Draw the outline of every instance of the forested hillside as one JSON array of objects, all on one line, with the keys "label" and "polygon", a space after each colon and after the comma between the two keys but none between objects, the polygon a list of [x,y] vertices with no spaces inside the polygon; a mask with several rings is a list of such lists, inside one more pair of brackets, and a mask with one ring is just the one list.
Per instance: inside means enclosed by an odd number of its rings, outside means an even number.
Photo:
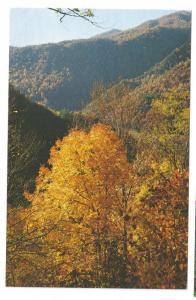
[{"label": "forested hillside", "polygon": [[49,149],[53,144],[56,139],[61,137],[68,132],[68,125],[62,119],[58,118],[55,114],[41,106],[31,102],[18,92],[10,85],[9,94],[9,127],[8,150],[8,203],[15,205],[26,203],[22,196],[25,187],[29,187],[31,191],[34,185],[32,178],[37,174],[40,164],[47,161]]},{"label": "forested hillside", "polygon": [[[130,31],[99,36],[86,40],[65,42],[58,44],[27,47],[18,49],[11,49],[10,66],[10,80],[16,87],[10,86],[9,101],[8,203],[7,250],[7,286],[60,287],[148,288],[185,289],[187,282],[188,209],[190,81],[190,13],[180,12],[144,24]],[[67,110],[79,108],[81,102],[86,103],[81,110],[76,112]],[[17,88],[33,98],[32,100],[18,92]],[[33,103],[37,99],[41,103]]]},{"label": "forested hillside", "polygon": [[43,101],[48,106],[57,109],[67,108],[73,110],[78,109],[88,102],[90,91],[94,82],[102,80],[107,84],[118,80],[120,78],[132,78],[141,75],[147,71],[162,60],[177,48],[181,47],[185,42],[190,41],[191,32],[190,28],[191,14],[187,12],[181,12],[166,16],[154,21],[147,22],[133,29],[108,37],[93,38],[91,39],[67,41],[56,44],[49,44],[37,46],[31,46],[20,48],[10,47],[10,81],[16,88],[36,101]]},{"label": "forested hillside", "polygon": [[18,92],[10,85],[9,94],[9,117],[8,156],[8,203],[15,206],[20,205],[28,205],[23,196],[24,189],[33,190],[34,188],[34,180],[41,164],[46,163],[49,156],[49,151],[56,139],[61,138],[66,134],[68,134],[68,130],[73,127],[81,128],[80,127],[86,128],[94,121],[89,118],[83,118],[81,114],[68,113],[60,115],[54,111],[46,109],[43,105],[34,103]]}]

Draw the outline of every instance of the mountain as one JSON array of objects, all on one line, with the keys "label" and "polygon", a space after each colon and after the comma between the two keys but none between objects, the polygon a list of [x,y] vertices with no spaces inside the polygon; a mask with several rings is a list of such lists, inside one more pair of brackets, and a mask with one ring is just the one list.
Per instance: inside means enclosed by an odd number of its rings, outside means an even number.
[{"label": "mountain", "polygon": [[[6,286],[27,287],[154,288],[185,289],[187,282],[188,175],[189,171],[190,64],[190,13],[180,12],[154,21],[150,21],[132,30],[112,35],[111,33],[85,40],[21,48],[10,48],[10,81],[27,95],[23,95],[11,85],[9,89],[8,162],[6,281]],[[79,111],[70,111],[65,108],[78,109],[82,100],[85,106]],[[81,12],[74,8],[74,13]],[[45,103],[36,102],[43,99]],[[53,108],[62,109],[57,112]]]},{"label": "mountain", "polygon": [[178,48],[182,47],[185,43],[189,43],[191,38],[191,13],[181,11],[158,19],[146,22],[136,28],[124,31],[108,37],[103,35],[102,37],[79,40],[67,41],[54,44],[48,44],[36,46],[29,46],[20,48],[16,47],[10,47],[10,81],[15,87],[19,91],[30,97],[35,101],[43,101],[49,108],[62,109],[67,108],[73,110],[77,110],[84,106],[89,102],[90,92],[95,82],[102,81],[107,84],[116,82],[120,79],[130,79],[140,76],[151,69],[162,61]]},{"label": "mountain", "polygon": [[68,132],[69,123],[60,118],[51,111],[40,105],[32,102],[18,92],[10,85],[9,94],[9,111],[8,134],[8,203],[14,205],[19,205],[17,204],[25,205],[25,201],[22,195],[25,189],[32,190],[34,184],[34,180],[41,164],[46,163],[49,153],[49,149],[54,143],[56,139],[61,137]]},{"label": "mountain", "polygon": [[[141,140],[144,133],[150,124],[156,128],[156,125],[153,125],[154,120],[151,115],[152,112],[155,108],[156,103],[164,103],[165,106],[170,101],[172,105],[176,102],[182,101],[185,109],[182,115],[178,116],[178,112],[175,114],[180,118],[189,118],[190,84],[190,59],[188,58],[163,71],[157,74],[156,67],[154,74],[152,71],[134,79],[122,80],[116,84],[108,86],[105,86],[103,82],[97,85],[91,95],[91,102],[83,109],[83,113],[93,118],[97,118],[100,122],[111,126],[122,140],[126,148],[129,161],[134,161],[138,152],[138,141]],[[183,130],[187,130],[187,136],[189,128],[182,123],[185,122],[180,119],[179,124],[174,126],[185,126]],[[188,165],[188,156],[185,155],[185,165]],[[159,114],[155,117],[161,122]],[[172,122],[172,119],[168,120]]]},{"label": "mountain", "polygon": [[191,57],[191,46],[190,42],[187,42],[180,47],[175,49],[166,57],[159,63],[157,64],[151,69],[147,72],[144,74],[159,74],[163,73],[176,65],[181,62],[185,61]]},{"label": "mountain", "polygon": [[105,38],[110,38],[115,36],[116,35],[120,34],[122,31],[118,29],[112,29],[110,30],[105,32],[94,36],[90,39]]},{"label": "mountain", "polygon": [[191,24],[191,13],[187,11],[180,11],[175,13],[174,13],[158,18],[160,19],[151,20],[147,21],[136,27],[131,30],[126,30],[120,34],[117,38],[118,41],[128,41],[131,39],[133,39],[142,35],[148,34],[150,32],[154,32],[159,31],[160,28],[171,29],[185,29],[190,28]]},{"label": "mountain", "polygon": [[55,112],[43,106],[42,104],[34,103],[17,91],[10,84],[9,91],[9,101],[8,136],[8,204],[13,206],[22,205],[28,205],[24,199],[23,194],[24,190],[32,191],[34,188],[35,181],[40,165],[45,164],[48,160],[50,149],[54,144],[57,139],[61,138],[68,133],[69,130],[74,127],[88,129],[96,120],[89,118],[84,118],[81,113],[73,113],[62,111],[60,116]]},{"label": "mountain", "polygon": [[[123,79],[119,81],[120,84],[124,83],[126,85],[130,88],[135,88],[141,85],[142,80],[147,81],[146,78],[149,78],[149,75],[157,76],[165,73],[174,67],[175,67],[179,64],[180,66],[184,62],[190,62],[191,52],[191,46],[190,42],[187,42],[180,47],[175,49],[167,56],[161,61],[160,62],[156,64],[146,72],[144,72],[141,76],[133,78]],[[178,78],[180,74],[176,74],[177,78]],[[189,74],[187,74],[187,78],[189,78]]]},{"label": "mountain", "polygon": [[[122,80],[115,84],[108,87],[106,86],[99,88],[98,93],[94,92],[95,96],[92,100],[83,110],[84,113],[88,115],[99,118],[103,113],[103,102],[101,107],[102,111],[100,111],[100,102],[102,99],[105,101],[104,105],[106,106],[112,104],[117,108],[119,104],[122,108],[124,106],[126,111],[128,107],[134,111],[133,104],[139,107],[140,112],[144,112],[148,111],[151,107],[151,102],[155,99],[157,99],[167,92],[174,88],[176,89],[182,87],[189,92],[190,86],[190,59],[186,57],[186,59],[179,61],[164,70],[158,67],[168,60],[165,60],[162,62],[153,69],[148,72],[141,77],[137,77],[133,79]],[[136,112],[135,115],[128,119],[130,124],[130,122],[134,123],[135,121]],[[140,118],[136,118],[136,126],[138,130],[139,128]],[[108,99],[106,102],[104,99]],[[109,110],[108,113],[112,113]],[[141,120],[145,117],[143,116]]]}]

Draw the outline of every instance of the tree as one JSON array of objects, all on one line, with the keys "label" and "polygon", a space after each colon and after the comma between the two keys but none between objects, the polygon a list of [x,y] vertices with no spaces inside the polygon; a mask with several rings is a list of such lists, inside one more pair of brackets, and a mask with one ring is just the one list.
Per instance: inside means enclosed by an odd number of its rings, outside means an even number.
[{"label": "tree", "polygon": [[136,114],[136,103],[135,99],[132,99],[130,89],[122,82],[116,85],[112,86],[111,85],[106,87],[102,82],[95,82],[95,83],[91,91],[91,102],[88,106],[87,113],[90,108],[90,113],[98,117],[101,122],[108,125],[112,127],[113,129],[123,142],[127,150],[128,157],[131,162],[135,158],[136,150],[135,140],[132,134],[131,129],[131,123],[134,119]]},{"label": "tree", "polygon": [[[128,211],[130,207],[131,191],[131,174],[125,150],[121,141],[111,129],[104,125],[98,124],[93,126],[89,133],[82,131],[73,131],[66,137],[56,142],[55,146],[50,149],[49,167],[41,166],[36,182],[36,189],[33,194],[25,193],[25,198],[32,202],[32,206],[29,211],[30,216],[25,221],[25,233],[19,240],[23,242],[23,246],[36,248],[42,247],[41,254],[47,248],[48,263],[55,273],[57,284],[64,280],[64,285],[71,285],[76,283],[64,279],[77,273],[77,287],[84,284],[90,274],[91,280],[90,286],[126,286],[128,229]],[[50,278],[46,276],[42,283],[51,284]],[[31,285],[33,284],[34,276],[31,276]],[[43,260],[46,266],[47,261]]]},{"label": "tree", "polygon": [[128,163],[126,152],[121,141],[113,131],[106,125],[98,124],[93,126],[89,132],[78,130],[71,131],[69,135],[60,140],[51,148],[50,157],[46,166],[41,166],[36,181],[36,190],[32,193],[24,192],[25,198],[31,202],[31,206],[25,209],[19,208],[9,209],[8,220],[8,238],[7,275],[8,285],[21,286],[56,286],[101,287],[172,288],[184,288],[186,284],[187,252],[187,213],[188,209],[187,194],[188,181],[187,172],[176,170],[170,171],[158,162],[153,165],[150,159],[151,172],[141,172],[143,165],[139,158],[132,164]]},{"label": "tree", "polygon": [[187,280],[187,260],[188,238],[188,175],[186,171],[181,173],[176,170],[171,176],[165,177],[160,175],[156,177],[156,182],[146,178],[142,194],[140,188],[140,197],[143,197],[138,205],[138,211],[135,217],[136,228],[134,232],[134,237],[131,243],[132,247],[133,259],[135,263],[135,274],[140,279],[137,283],[137,288],[186,288]]},{"label": "tree", "polygon": [[83,19],[88,22],[95,26],[100,27],[96,22],[92,21],[93,16],[94,18],[94,14],[92,10],[93,9],[84,9],[72,8],[74,9],[69,8],[65,9],[59,8],[49,8],[49,10],[51,10],[55,12],[59,15],[60,15],[60,22],[62,22],[64,18],[68,16],[69,17],[79,18]]},{"label": "tree", "polygon": [[145,165],[145,161],[148,166],[154,162],[162,165],[163,169],[166,168],[170,173],[177,169],[181,172],[188,170],[189,137],[189,111],[190,95],[186,86],[182,84],[177,88],[170,89],[159,98],[152,101],[152,107],[146,115],[146,117],[143,122],[143,130],[140,135],[138,145],[138,153],[143,162],[143,168]]}]

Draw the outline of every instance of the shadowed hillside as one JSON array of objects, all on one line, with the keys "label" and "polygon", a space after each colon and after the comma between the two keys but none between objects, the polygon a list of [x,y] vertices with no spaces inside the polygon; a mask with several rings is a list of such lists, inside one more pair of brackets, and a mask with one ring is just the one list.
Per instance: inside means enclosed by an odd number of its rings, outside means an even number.
[{"label": "shadowed hillside", "polygon": [[21,204],[24,205],[25,201],[22,196],[22,194],[25,188],[32,190],[34,186],[34,178],[38,171],[41,164],[45,163],[48,160],[49,150],[57,138],[61,137],[68,132],[69,124],[58,117],[52,112],[42,106],[32,102],[19,93],[10,85],[9,96],[9,121],[8,160],[8,203],[15,205]]}]

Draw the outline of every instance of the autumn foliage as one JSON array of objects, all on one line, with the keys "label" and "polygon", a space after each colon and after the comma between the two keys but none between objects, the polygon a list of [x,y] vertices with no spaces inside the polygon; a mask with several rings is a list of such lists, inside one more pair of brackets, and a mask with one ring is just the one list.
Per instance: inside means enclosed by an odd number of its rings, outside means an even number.
[{"label": "autumn foliage", "polygon": [[147,161],[142,164],[139,156],[133,164],[128,161],[126,151],[122,141],[110,127],[102,124],[93,125],[89,133],[82,130],[72,130],[69,135],[57,141],[50,151],[50,157],[46,166],[41,166],[36,181],[36,190],[32,193],[24,191],[24,196],[32,204],[27,208],[13,208],[9,210],[8,217],[7,284],[13,286],[115,287],[154,288],[186,288],[187,252],[187,172],[175,168],[171,162]]},{"label": "autumn foliage", "polygon": [[[188,204],[190,86],[191,48],[190,37],[191,29],[191,13],[182,11],[145,23],[134,29],[115,34],[108,33],[85,40],[69,41],[52,44],[10,48],[10,77],[9,100],[8,168],[6,285],[20,287],[61,287],[146,288],[178,289],[186,288],[187,282]],[[85,16],[90,16],[91,12],[84,10]],[[80,15],[80,10],[75,9],[71,11]]]}]

